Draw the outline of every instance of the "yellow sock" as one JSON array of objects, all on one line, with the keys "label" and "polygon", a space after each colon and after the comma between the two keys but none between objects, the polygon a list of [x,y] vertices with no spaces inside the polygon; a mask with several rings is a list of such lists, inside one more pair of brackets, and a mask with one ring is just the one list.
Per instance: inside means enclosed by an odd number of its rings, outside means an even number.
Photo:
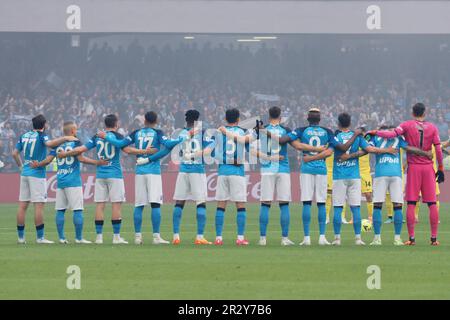
[{"label": "yellow sock", "polygon": [[329,192],[327,195],[326,204],[326,218],[329,222],[330,220],[330,215],[332,204],[332,196]]},{"label": "yellow sock", "polygon": [[439,213],[440,207],[440,202],[439,199],[436,203],[437,209]]},{"label": "yellow sock", "polygon": [[367,203],[368,219],[371,220],[372,220],[373,214],[373,202],[367,202]]},{"label": "yellow sock", "polygon": [[387,194],[386,196],[386,200],[385,204],[386,204],[387,213],[388,217],[393,217],[393,204],[391,199],[390,194]]}]

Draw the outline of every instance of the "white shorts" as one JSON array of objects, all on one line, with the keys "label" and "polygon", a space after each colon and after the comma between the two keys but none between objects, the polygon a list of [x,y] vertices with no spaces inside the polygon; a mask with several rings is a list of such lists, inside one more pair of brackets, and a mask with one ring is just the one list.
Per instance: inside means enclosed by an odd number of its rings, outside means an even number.
[{"label": "white shorts", "polygon": [[202,173],[190,173],[180,172],[177,177],[174,195],[173,198],[175,200],[187,200],[202,201],[206,201],[207,197],[207,181],[206,174]]},{"label": "white shorts", "polygon": [[386,193],[389,192],[391,199],[392,203],[403,203],[403,185],[401,177],[378,177],[373,179],[373,203],[384,203],[386,198]]},{"label": "white shorts", "polygon": [[317,175],[301,173],[300,176],[301,201],[313,201],[315,194],[315,199],[317,203],[325,203],[327,198],[327,175]]},{"label": "white shorts", "polygon": [[216,200],[219,201],[247,202],[247,181],[245,176],[229,175],[230,176],[219,175],[217,181]]},{"label": "white shorts", "polygon": [[333,206],[344,206],[346,199],[350,206],[361,206],[361,179],[342,179],[340,180],[333,180],[333,192],[332,196],[333,200]]},{"label": "white shorts", "polygon": [[162,180],[161,175],[157,174],[147,174],[143,175],[135,175],[135,207],[148,205],[150,203],[157,203],[162,204],[163,200]]},{"label": "white shorts", "polygon": [[94,202],[125,202],[125,193],[124,180],[119,178],[110,178],[106,179],[98,178],[95,182],[95,187]]},{"label": "white shorts", "polygon": [[78,187],[58,188],[56,192],[56,198],[55,209],[58,210],[72,209],[73,210],[83,210],[83,195],[82,186]]},{"label": "white shorts", "polygon": [[275,190],[276,192],[276,201],[283,202],[291,202],[291,181],[289,173],[261,173],[260,196],[260,201],[265,202],[273,201],[275,198]]},{"label": "white shorts", "polygon": [[39,178],[28,176],[20,176],[20,186],[19,201],[38,203],[47,202],[47,184],[45,178]]}]

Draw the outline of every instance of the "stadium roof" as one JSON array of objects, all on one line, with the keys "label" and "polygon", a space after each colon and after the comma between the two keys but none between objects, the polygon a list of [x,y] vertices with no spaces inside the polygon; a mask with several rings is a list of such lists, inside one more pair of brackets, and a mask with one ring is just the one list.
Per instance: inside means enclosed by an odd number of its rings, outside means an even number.
[{"label": "stadium roof", "polygon": [[196,33],[286,34],[291,33],[332,33],[349,34],[398,33],[423,34],[450,33],[450,1],[444,1],[356,1],[327,1],[215,0],[81,0],[74,1],[65,0],[1,0],[0,5],[0,32],[67,32],[71,33],[108,32]]}]

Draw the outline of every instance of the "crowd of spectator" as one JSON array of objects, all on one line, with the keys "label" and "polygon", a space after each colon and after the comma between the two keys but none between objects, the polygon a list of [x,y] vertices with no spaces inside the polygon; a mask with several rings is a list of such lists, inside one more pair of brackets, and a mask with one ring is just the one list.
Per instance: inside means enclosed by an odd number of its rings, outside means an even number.
[{"label": "crowd of spectator", "polygon": [[[370,129],[386,124],[394,125],[410,117],[410,105],[419,100],[429,106],[428,119],[437,125],[442,139],[449,138],[450,108],[450,51],[445,47],[430,49],[422,45],[415,50],[397,47],[387,48],[367,45],[360,48],[346,47],[336,43],[318,45],[290,46],[277,50],[262,44],[256,51],[244,45],[211,45],[181,44],[178,48],[150,46],[146,48],[137,41],[132,41],[128,47],[119,46],[115,51],[106,43],[102,46],[93,45],[90,49],[74,48],[57,39],[53,41],[8,41],[0,39],[0,158],[6,165],[2,171],[17,171],[10,155],[20,134],[30,129],[31,116],[41,113],[48,119],[48,134],[53,137],[62,135],[61,128],[63,121],[74,120],[79,126],[79,139],[84,142],[103,127],[103,116],[115,112],[120,118],[120,133],[126,134],[143,125],[145,111],[154,110],[159,114],[159,127],[168,134],[183,126],[184,112],[192,107],[201,111],[203,127],[217,127],[222,124],[226,108],[235,107],[241,109],[242,119],[258,115],[264,119],[270,106],[279,105],[283,111],[284,125],[293,128],[304,125],[306,112],[312,105],[322,110],[322,126],[337,129],[337,114],[345,111],[351,114],[354,126],[365,126]],[[131,157],[125,157],[125,170],[132,170],[134,161]]]}]

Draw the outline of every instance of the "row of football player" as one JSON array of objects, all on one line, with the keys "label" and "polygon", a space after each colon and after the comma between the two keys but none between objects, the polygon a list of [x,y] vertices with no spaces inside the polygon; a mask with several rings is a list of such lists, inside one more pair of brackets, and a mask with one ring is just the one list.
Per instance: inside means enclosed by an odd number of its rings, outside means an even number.
[{"label": "row of football player", "polygon": [[[145,116],[145,127],[125,137],[117,133],[118,119],[114,114],[105,117],[106,132],[100,132],[83,145],[76,138],[77,126],[72,122],[66,122],[63,129],[66,136],[50,141],[44,132],[46,120],[41,114],[33,119],[33,129],[20,137],[13,157],[22,169],[17,224],[19,243],[25,243],[24,231],[25,213],[30,202],[35,204],[35,218],[38,243],[51,243],[44,238],[43,207],[46,200],[45,166],[57,157],[57,170],[56,220],[60,243],[67,243],[64,233],[64,217],[66,209],[73,209],[77,243],[89,243],[82,238],[83,214],[83,198],[80,170],[80,162],[96,165],[95,201],[96,205],[95,223],[97,236],[95,243],[103,243],[103,228],[105,204],[112,201],[113,244],[126,243],[120,236],[121,220],[121,205],[125,200],[125,191],[120,163],[120,151],[137,155],[134,221],[136,244],[142,243],[141,223],[144,205],[150,204],[152,209],[153,244],[167,243],[160,235],[162,192],[161,171],[159,159],[168,154],[173,147],[180,143],[185,155],[182,159],[174,196],[176,203],[173,213],[173,244],[180,244],[179,228],[183,209],[186,199],[193,199],[197,205],[197,216],[198,228],[195,244],[210,244],[203,236],[206,219],[206,180],[204,164],[192,159],[212,152],[217,144],[221,143],[228,147],[222,148],[224,158],[235,158],[239,158],[237,144],[247,145],[259,137],[239,127],[239,110],[231,109],[226,111],[226,125],[218,130],[224,134],[219,141],[197,134],[193,129],[200,116],[197,110],[186,111],[186,126],[177,139],[169,139],[157,127],[157,114],[149,111]],[[261,167],[260,245],[265,245],[269,210],[271,203],[276,199],[280,206],[283,245],[294,244],[288,238],[289,223],[290,181],[287,144],[304,151],[300,180],[302,193],[303,211],[302,215],[305,234],[302,244],[310,245],[309,222],[311,218],[311,203],[315,197],[319,210],[320,245],[330,244],[325,237],[325,204],[327,196],[327,169],[324,159],[334,153],[333,170],[334,244],[340,245],[341,212],[347,200],[352,210],[356,244],[364,244],[360,238],[361,224],[360,206],[361,200],[361,184],[358,158],[369,152],[377,154],[374,184],[374,227],[376,235],[373,244],[381,244],[377,216],[388,190],[395,207],[394,221],[398,221],[402,202],[401,167],[398,149],[402,148],[423,158],[431,158],[431,152],[408,146],[401,137],[386,139],[372,136],[369,143],[361,136],[362,130],[350,131],[351,117],[345,113],[339,115],[339,131],[335,136],[331,130],[319,126],[321,110],[311,109],[308,114],[309,126],[292,131],[280,124],[281,111],[277,106],[269,109],[269,124],[259,131],[269,137],[254,150],[256,155],[267,160]],[[246,217],[246,184],[243,164],[225,162],[219,165],[216,199],[218,203],[215,217],[216,235],[215,245],[222,245],[223,218],[227,202],[236,202],[237,245],[249,244],[244,237]],[[93,148],[97,151],[97,160],[89,159],[81,154]],[[401,244],[400,235],[401,225],[396,224],[395,243]],[[278,144],[272,144],[271,139],[277,139]],[[271,145],[278,145],[276,150],[271,149]],[[53,148],[47,156],[47,147]],[[22,167],[21,152],[24,158]]]}]

